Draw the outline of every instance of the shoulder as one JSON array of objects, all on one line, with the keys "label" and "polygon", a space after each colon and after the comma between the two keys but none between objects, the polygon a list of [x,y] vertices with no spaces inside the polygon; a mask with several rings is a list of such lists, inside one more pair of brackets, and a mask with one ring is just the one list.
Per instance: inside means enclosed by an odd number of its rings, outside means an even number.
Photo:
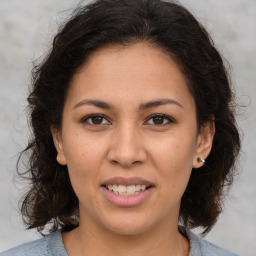
[{"label": "shoulder", "polygon": [[0,253],[0,256],[32,256],[36,255],[39,256],[52,255],[56,255],[56,253],[58,253],[57,255],[63,256],[67,256],[66,251],[65,251],[60,232],[56,232],[54,233],[46,236],[40,239],[20,245],[4,252]]},{"label": "shoulder", "polygon": [[189,255],[190,256],[238,256],[238,255],[228,251],[213,244],[205,240],[199,238],[189,230],[186,230],[190,240],[191,247],[191,251]]},{"label": "shoulder", "polygon": [[238,255],[223,249],[209,242],[204,240],[200,240],[202,252],[203,252],[203,255],[216,256],[238,256]]}]

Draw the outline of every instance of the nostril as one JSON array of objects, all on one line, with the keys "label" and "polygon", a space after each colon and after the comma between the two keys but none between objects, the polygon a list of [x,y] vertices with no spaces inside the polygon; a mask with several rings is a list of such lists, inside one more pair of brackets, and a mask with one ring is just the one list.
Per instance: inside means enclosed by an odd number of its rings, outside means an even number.
[{"label": "nostril", "polygon": [[119,163],[118,162],[117,160],[111,160],[111,163],[115,165]]}]

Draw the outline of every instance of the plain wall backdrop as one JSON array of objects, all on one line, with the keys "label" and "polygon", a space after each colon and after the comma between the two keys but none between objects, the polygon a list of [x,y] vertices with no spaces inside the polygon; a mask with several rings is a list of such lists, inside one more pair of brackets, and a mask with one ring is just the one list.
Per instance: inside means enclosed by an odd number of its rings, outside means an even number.
[{"label": "plain wall backdrop", "polygon": [[[69,14],[68,10],[78,4],[78,0],[0,0],[0,167],[0,225],[1,229],[0,238],[0,252],[24,242],[36,239],[41,236],[34,230],[26,231],[18,211],[18,200],[23,191],[22,183],[14,182],[15,168],[18,152],[25,147],[29,134],[26,118],[25,108],[31,69],[33,60],[41,56],[49,47],[53,36],[59,23]],[[236,180],[226,200],[224,211],[221,215],[217,224],[205,239],[243,256],[256,256],[256,171],[254,165],[256,157],[256,14],[256,0],[182,0],[181,2],[198,18],[211,34],[218,48],[224,56],[232,65],[232,76],[237,95],[237,103],[248,107],[240,107],[238,113],[238,123],[244,134],[242,150],[239,165],[240,174]]]}]

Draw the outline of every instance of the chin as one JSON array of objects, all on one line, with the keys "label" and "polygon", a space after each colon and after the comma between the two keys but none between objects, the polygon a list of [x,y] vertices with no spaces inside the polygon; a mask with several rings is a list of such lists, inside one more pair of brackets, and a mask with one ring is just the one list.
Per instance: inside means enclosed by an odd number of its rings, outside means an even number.
[{"label": "chin", "polygon": [[139,218],[135,218],[120,216],[116,216],[115,219],[104,221],[105,223],[105,229],[109,231],[114,234],[121,235],[136,235],[141,234],[149,230],[151,225],[150,225],[149,221],[146,221],[146,219]]},{"label": "chin", "polygon": [[129,236],[142,234],[143,233],[147,231],[147,228],[144,226],[139,225],[137,226],[128,226],[120,225],[116,225],[114,226],[110,226],[106,227],[108,230],[114,234],[119,235]]}]

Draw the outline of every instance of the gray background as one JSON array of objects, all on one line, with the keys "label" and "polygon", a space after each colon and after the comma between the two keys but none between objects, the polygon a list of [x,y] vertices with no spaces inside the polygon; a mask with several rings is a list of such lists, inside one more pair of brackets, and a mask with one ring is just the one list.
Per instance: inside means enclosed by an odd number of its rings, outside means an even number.
[{"label": "gray background", "polygon": [[[47,49],[58,24],[70,13],[65,11],[77,4],[78,0],[0,0],[0,164],[1,168],[0,175],[0,225],[1,229],[0,238],[0,252],[16,245],[40,237],[35,231],[26,231],[17,212],[18,199],[24,190],[22,183],[18,180],[13,181],[17,153],[24,148],[29,134],[25,114],[26,98],[32,64],[32,60],[41,56]],[[183,4],[189,8],[206,27],[213,37],[217,46],[232,66],[233,79],[237,94],[237,102],[242,105],[251,105],[238,109],[238,123],[244,134],[243,141],[243,148],[239,164],[240,175],[236,177],[236,181],[227,198],[223,214],[221,215],[217,224],[206,238],[206,239],[223,247],[244,256],[256,256],[256,173],[254,165],[256,149],[255,135],[256,131],[256,22],[256,0],[182,0]]]}]

